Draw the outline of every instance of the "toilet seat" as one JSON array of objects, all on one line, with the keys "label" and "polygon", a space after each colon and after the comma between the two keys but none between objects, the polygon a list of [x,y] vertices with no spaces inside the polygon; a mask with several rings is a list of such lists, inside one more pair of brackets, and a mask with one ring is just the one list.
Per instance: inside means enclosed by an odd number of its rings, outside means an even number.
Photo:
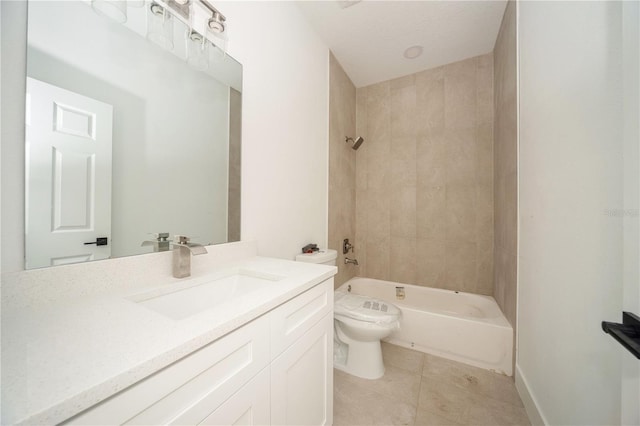
[{"label": "toilet seat", "polygon": [[400,309],[394,305],[384,301],[370,297],[341,292],[334,292],[334,314],[360,321],[384,325],[391,325],[398,326],[398,322],[400,314]]}]

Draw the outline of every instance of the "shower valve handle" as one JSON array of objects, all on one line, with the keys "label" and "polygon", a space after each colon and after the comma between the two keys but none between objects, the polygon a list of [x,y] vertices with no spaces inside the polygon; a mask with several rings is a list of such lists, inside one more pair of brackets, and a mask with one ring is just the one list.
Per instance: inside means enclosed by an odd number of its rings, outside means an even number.
[{"label": "shower valve handle", "polygon": [[350,243],[348,238],[347,238],[343,240],[343,254],[347,254],[349,251],[350,249],[353,253],[353,245]]}]

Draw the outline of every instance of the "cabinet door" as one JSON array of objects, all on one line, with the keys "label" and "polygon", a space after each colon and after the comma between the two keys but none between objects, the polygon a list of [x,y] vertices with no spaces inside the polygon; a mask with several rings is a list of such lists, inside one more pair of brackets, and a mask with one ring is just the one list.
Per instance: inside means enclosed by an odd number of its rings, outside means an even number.
[{"label": "cabinet door", "polygon": [[297,341],[271,363],[271,424],[284,425],[321,425],[332,424],[333,399],[333,315],[331,311],[312,327]]},{"label": "cabinet door", "polygon": [[217,409],[200,423],[200,425],[266,425],[270,423],[270,406],[269,391],[270,381],[269,368],[265,368],[254,378],[225,402]]},{"label": "cabinet door", "polygon": [[271,317],[271,358],[274,359],[309,330],[313,324],[315,324],[328,313],[332,312],[333,304],[333,294],[334,288],[333,277],[323,282],[290,300],[272,311],[270,315]]}]

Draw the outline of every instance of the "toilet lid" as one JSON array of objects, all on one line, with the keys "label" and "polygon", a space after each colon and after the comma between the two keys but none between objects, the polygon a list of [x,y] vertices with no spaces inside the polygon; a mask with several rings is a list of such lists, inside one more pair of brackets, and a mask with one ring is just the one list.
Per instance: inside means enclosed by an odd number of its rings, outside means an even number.
[{"label": "toilet lid", "polygon": [[386,324],[397,322],[400,315],[400,309],[394,305],[384,301],[370,297],[341,292],[334,292],[334,313],[358,320],[375,323]]}]

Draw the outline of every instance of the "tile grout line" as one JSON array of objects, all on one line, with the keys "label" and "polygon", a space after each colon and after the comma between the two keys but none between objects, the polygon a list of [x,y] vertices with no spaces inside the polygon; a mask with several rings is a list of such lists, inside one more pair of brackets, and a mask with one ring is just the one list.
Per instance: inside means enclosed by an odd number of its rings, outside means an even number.
[{"label": "tile grout line", "polygon": [[420,402],[420,396],[422,392],[423,382],[424,378],[422,374],[424,366],[424,362],[425,358],[423,353],[421,356],[421,360],[419,368],[417,372],[418,375],[419,373],[420,382],[418,387],[418,391],[416,397],[415,406],[415,410],[413,420],[413,425],[415,426],[416,424],[417,418],[417,414],[419,410]]}]

